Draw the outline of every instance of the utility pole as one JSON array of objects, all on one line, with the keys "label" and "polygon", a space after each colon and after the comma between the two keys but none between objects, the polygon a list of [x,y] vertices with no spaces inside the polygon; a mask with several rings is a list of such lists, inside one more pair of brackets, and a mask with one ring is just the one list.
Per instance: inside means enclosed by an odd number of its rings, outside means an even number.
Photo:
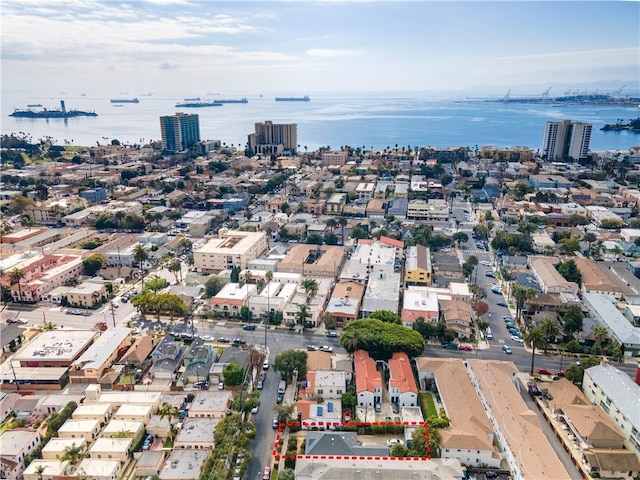
[{"label": "utility pole", "polygon": [[113,327],[116,328],[115,315],[115,310],[112,303],[110,303],[111,315],[112,315]]}]

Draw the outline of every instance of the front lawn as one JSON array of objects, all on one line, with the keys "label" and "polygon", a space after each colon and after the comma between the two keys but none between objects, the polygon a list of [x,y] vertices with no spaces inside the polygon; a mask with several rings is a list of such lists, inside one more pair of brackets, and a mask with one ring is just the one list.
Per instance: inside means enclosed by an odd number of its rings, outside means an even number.
[{"label": "front lawn", "polygon": [[420,393],[420,401],[423,412],[425,418],[435,417],[439,416],[431,393],[427,392],[422,392],[424,393]]}]

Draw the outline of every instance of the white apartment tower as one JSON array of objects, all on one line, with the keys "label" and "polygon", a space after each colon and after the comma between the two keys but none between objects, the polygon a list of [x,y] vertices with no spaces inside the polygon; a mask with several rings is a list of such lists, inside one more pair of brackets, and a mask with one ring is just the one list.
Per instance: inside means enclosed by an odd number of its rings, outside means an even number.
[{"label": "white apartment tower", "polygon": [[570,157],[576,160],[584,158],[588,155],[592,126],[591,124],[579,122],[573,122],[570,120],[565,120],[558,122],[546,122],[544,132],[542,146],[542,157],[550,160],[559,159]]}]

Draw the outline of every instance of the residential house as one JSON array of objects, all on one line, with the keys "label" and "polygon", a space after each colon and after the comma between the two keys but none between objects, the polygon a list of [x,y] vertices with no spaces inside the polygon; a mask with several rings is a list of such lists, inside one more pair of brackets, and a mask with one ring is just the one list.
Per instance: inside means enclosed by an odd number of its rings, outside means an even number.
[{"label": "residential house", "polygon": [[404,281],[406,285],[430,285],[432,281],[431,253],[429,248],[421,245],[413,246],[407,248],[405,260],[405,266]]},{"label": "residential house", "polygon": [[412,286],[404,291],[403,300],[403,305],[401,313],[401,318],[404,325],[411,328],[414,325],[418,318],[422,317],[425,322],[436,324],[439,320],[439,310],[437,293],[423,287],[418,287]]},{"label": "residential house", "polygon": [[456,300],[444,300],[439,302],[441,317],[447,328],[456,331],[458,338],[470,338],[471,334],[472,313],[473,311],[471,305],[468,303]]},{"label": "residential house", "polygon": [[26,465],[25,457],[33,452],[40,445],[41,441],[40,435],[36,430],[22,429],[9,429],[0,433],[0,477],[4,479],[13,480],[18,480],[22,478]]},{"label": "residential house", "polygon": [[356,383],[357,405],[361,407],[367,406],[372,407],[382,402],[382,378],[380,373],[376,367],[376,363],[369,355],[367,351],[357,349],[354,353],[354,368],[356,379]]},{"label": "residential house", "polygon": [[335,320],[337,325],[341,327],[349,322],[359,318],[360,308],[365,289],[364,285],[356,282],[347,281],[336,284],[327,306],[324,311],[331,315]]},{"label": "residential house", "polygon": [[398,403],[401,407],[408,406],[416,406],[418,401],[418,388],[413,374],[412,367],[407,354],[403,352],[394,352],[389,362],[389,370],[390,374],[389,383],[389,394],[391,403]]}]

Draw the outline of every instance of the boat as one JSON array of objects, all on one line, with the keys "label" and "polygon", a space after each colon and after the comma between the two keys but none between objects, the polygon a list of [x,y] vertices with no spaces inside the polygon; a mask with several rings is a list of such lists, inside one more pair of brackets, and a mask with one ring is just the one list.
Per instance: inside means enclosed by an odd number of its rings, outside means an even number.
[{"label": "boat", "polygon": [[275,100],[277,102],[309,102],[310,100],[309,96],[305,95],[304,97],[276,97]]},{"label": "boat", "polygon": [[42,107],[42,104],[28,104],[27,107],[31,108],[35,108]]},{"label": "boat", "polygon": [[174,106],[178,107],[189,108],[214,107],[218,107],[223,106],[223,105],[224,104],[213,101],[214,102],[202,101],[198,101],[194,102],[186,102],[178,103]]},{"label": "boat", "polygon": [[202,99],[199,97],[195,97],[191,98],[185,98],[184,101],[187,102],[192,102],[199,101]]},{"label": "boat", "polygon": [[229,103],[244,104],[248,103],[248,101],[246,97],[241,98],[243,99],[225,99],[215,100],[216,103],[222,103],[220,104]]},{"label": "boat", "polygon": [[151,92],[147,93],[144,93],[140,95],[142,96],[151,96],[154,94]]},{"label": "boat", "polygon": [[111,106],[116,107],[123,107],[123,104],[119,103],[118,104],[114,104]]},{"label": "boat", "polygon": [[115,104],[132,103],[139,103],[139,99],[136,97],[137,98],[127,99],[111,99],[110,102]]},{"label": "boat", "polygon": [[65,104],[64,100],[60,100],[61,108],[59,109],[46,109],[41,110],[25,109],[17,109],[8,116],[20,118],[31,118],[35,119],[42,118],[49,119],[81,117],[81,116],[96,117],[97,115],[94,111],[72,110],[67,110]]}]

